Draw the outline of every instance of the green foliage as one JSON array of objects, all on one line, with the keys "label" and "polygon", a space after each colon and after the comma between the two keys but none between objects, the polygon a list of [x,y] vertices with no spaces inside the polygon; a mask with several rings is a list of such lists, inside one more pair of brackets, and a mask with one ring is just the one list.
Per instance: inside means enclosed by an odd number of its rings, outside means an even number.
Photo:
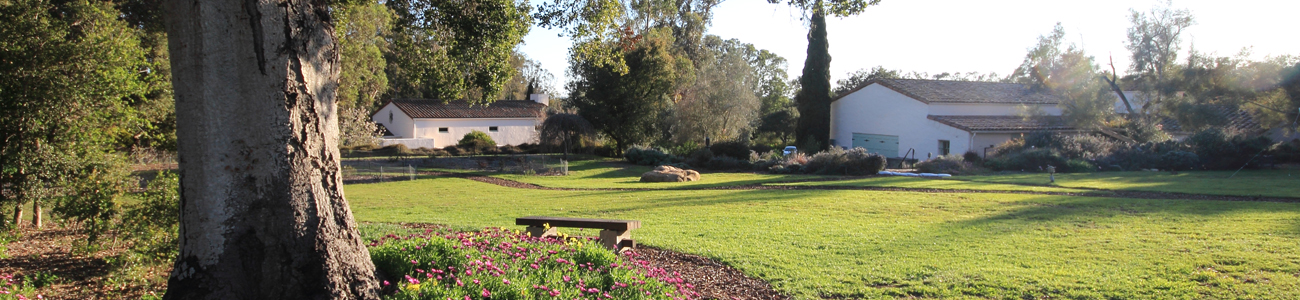
[{"label": "green foliage", "polygon": [[1200,159],[1196,154],[1188,151],[1175,150],[1163,154],[1160,159],[1161,168],[1164,169],[1174,171],[1185,171],[1190,170],[1200,163]]},{"label": "green foliage", "polygon": [[811,156],[803,166],[802,172],[812,174],[835,175],[872,175],[884,170],[886,166],[886,158],[878,154],[868,152],[863,148],[854,148],[847,151],[837,147],[833,147],[825,151],[819,152]]},{"label": "green foliage", "polygon": [[540,140],[543,146],[552,149],[558,149],[564,152],[567,160],[567,155],[571,149],[580,147],[585,144],[589,144],[594,139],[595,131],[592,124],[578,115],[569,113],[561,113],[549,116],[542,124],[540,134]]},{"label": "green foliage", "polygon": [[708,148],[714,156],[727,156],[736,159],[749,159],[751,151],[749,142],[744,140],[734,140],[736,141],[715,142]]},{"label": "green foliage", "polygon": [[496,142],[486,133],[478,130],[474,130],[462,137],[462,139],[458,141],[457,146],[461,150],[469,150],[475,152],[482,152],[496,149]]},{"label": "green foliage", "polygon": [[161,171],[150,181],[145,189],[139,196],[140,202],[125,207],[121,220],[121,229],[126,239],[132,241],[131,250],[152,262],[164,262],[174,259],[179,247],[178,232],[180,209],[179,178],[177,174],[167,171]]},{"label": "green foliage", "polygon": [[1057,150],[1050,148],[1031,148],[1020,151],[1002,155],[991,158],[986,158],[986,166],[998,170],[1009,170],[1042,172],[1046,172],[1048,166],[1056,167],[1057,172],[1065,173],[1076,172],[1083,172],[1096,171],[1095,166],[1088,162],[1080,159],[1072,159],[1060,154]]},{"label": "green foliage", "polygon": [[800,148],[809,151],[823,150],[829,145],[831,88],[829,68],[831,60],[828,48],[827,32],[824,14],[814,10],[811,21],[809,40],[808,53],[800,80],[800,89],[794,100],[797,105],[799,116],[795,132],[798,144],[804,146],[814,146]]},{"label": "green foliage", "polygon": [[663,150],[655,148],[638,146],[635,146],[624,151],[624,158],[627,162],[640,165],[656,166],[663,165],[670,165],[676,162],[677,158]]},{"label": "green foliage", "polygon": [[599,295],[615,299],[668,299],[697,296],[693,291],[680,289],[673,285],[680,278],[661,269],[638,263],[635,256],[620,257],[591,238],[533,238],[524,233],[507,231],[503,229],[488,229],[480,232],[451,232],[444,230],[429,230],[424,233],[404,236],[390,235],[371,244],[371,257],[383,281],[383,289],[394,292],[385,299],[441,299],[452,298],[533,299],[574,298],[589,295]]},{"label": "green foliage", "polygon": [[37,271],[30,275],[23,276],[23,281],[24,285],[29,285],[34,288],[40,289],[41,288],[47,287],[58,282],[60,278],[54,274],[43,272]]},{"label": "green foliage", "polygon": [[101,185],[114,185],[106,182],[94,183],[95,179],[116,182],[109,174],[120,174],[120,170],[109,170],[105,167],[126,167],[113,164],[103,164],[100,158],[121,140],[128,138],[144,125],[125,100],[142,94],[147,89],[141,84],[140,70],[146,67],[144,55],[135,31],[117,18],[119,14],[108,2],[71,1],[54,4],[42,1],[7,1],[0,4],[0,63],[0,113],[0,171],[0,201],[9,204],[20,204],[68,196],[88,196],[87,203],[100,203],[89,211],[110,213],[104,203],[120,190]]},{"label": "green foliage", "polygon": [[474,93],[473,101],[488,102],[497,99],[505,82],[514,76],[516,71],[509,63],[513,50],[527,33],[532,22],[527,3],[506,0],[472,1],[391,0],[384,3],[394,12],[394,23],[391,33],[391,49],[387,54],[387,76],[391,85],[390,94],[399,97],[426,98],[449,100],[464,99]]},{"label": "green foliage", "polygon": [[615,143],[616,150],[620,152],[631,145],[652,143],[661,137],[661,116],[669,110],[674,90],[678,83],[680,71],[692,69],[690,61],[682,57],[675,56],[670,44],[673,40],[668,29],[656,29],[649,32],[630,49],[620,52],[628,66],[625,72],[577,57],[571,61],[570,71],[576,80],[569,82],[570,95],[568,100],[578,110],[578,114]]},{"label": "green foliage", "polygon": [[[380,98],[389,88],[388,78],[385,72],[386,63],[383,51],[389,47],[389,43],[386,39],[392,31],[394,12],[382,3],[375,1],[365,1],[349,5],[336,5],[333,10],[333,14],[340,59],[338,86],[336,97],[336,102],[340,111],[356,108],[367,112],[381,104]],[[348,120],[351,121],[368,121],[368,117],[364,120]]]},{"label": "green foliage", "polygon": [[957,175],[967,175],[977,172],[976,167],[972,162],[969,162],[961,156],[951,155],[946,156],[939,156],[932,159],[920,162],[915,165],[917,171],[925,173],[939,173]]},{"label": "green foliage", "polygon": [[64,182],[60,185],[70,191],[66,196],[61,198],[54,208],[54,213],[77,223],[89,235],[84,245],[93,246],[99,242],[99,238],[113,228],[113,222],[119,211],[118,200],[131,186],[130,166],[121,156],[109,154],[102,154],[82,158],[72,176],[77,179]]}]

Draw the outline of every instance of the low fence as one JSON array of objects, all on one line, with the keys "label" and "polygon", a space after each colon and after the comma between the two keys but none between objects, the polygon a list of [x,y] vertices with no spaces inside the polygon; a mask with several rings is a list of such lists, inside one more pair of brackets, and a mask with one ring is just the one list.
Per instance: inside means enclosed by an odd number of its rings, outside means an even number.
[{"label": "low fence", "polygon": [[416,169],[413,165],[399,166],[380,164],[361,164],[353,163],[345,165],[341,168],[343,179],[350,182],[378,182],[404,180],[415,180],[417,173]]},{"label": "low fence", "polygon": [[431,149],[435,149],[435,139],[421,138],[397,139],[393,139],[385,138],[380,141],[380,146],[387,146],[397,144],[401,144],[406,145],[407,148],[411,149],[424,148]]}]

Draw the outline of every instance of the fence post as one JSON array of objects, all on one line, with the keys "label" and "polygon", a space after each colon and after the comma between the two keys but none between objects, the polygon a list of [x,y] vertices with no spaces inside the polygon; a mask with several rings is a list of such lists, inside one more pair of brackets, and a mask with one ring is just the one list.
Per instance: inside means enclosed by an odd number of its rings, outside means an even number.
[{"label": "fence post", "polygon": [[568,168],[568,164],[567,160],[561,160],[562,166],[562,172],[564,176],[568,176],[569,175]]},{"label": "fence post", "polygon": [[409,179],[413,181],[415,178],[415,173],[414,168],[410,165],[408,163]]},{"label": "fence post", "polygon": [[379,169],[379,181],[383,181],[384,177],[384,171],[383,166],[380,166]]}]

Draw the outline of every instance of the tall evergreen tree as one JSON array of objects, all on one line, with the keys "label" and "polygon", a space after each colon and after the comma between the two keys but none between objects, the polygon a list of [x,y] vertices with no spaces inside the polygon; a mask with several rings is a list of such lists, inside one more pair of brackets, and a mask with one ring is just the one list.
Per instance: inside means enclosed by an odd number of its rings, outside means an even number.
[{"label": "tall evergreen tree", "polygon": [[806,150],[813,151],[825,149],[829,145],[830,113],[830,77],[829,68],[831,59],[828,49],[829,45],[828,41],[824,14],[820,8],[814,6],[812,14],[810,30],[808,37],[809,43],[807,50],[807,56],[800,81],[802,88],[795,99],[800,116],[796,128],[796,143]]}]

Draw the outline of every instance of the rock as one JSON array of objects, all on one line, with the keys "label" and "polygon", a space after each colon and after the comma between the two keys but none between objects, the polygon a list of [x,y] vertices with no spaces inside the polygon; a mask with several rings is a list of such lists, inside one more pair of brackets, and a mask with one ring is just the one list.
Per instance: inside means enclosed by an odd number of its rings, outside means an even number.
[{"label": "rock", "polygon": [[696,181],[700,179],[700,175],[697,171],[680,169],[670,166],[658,166],[654,170],[642,174],[640,181],[643,182],[681,182]]}]

